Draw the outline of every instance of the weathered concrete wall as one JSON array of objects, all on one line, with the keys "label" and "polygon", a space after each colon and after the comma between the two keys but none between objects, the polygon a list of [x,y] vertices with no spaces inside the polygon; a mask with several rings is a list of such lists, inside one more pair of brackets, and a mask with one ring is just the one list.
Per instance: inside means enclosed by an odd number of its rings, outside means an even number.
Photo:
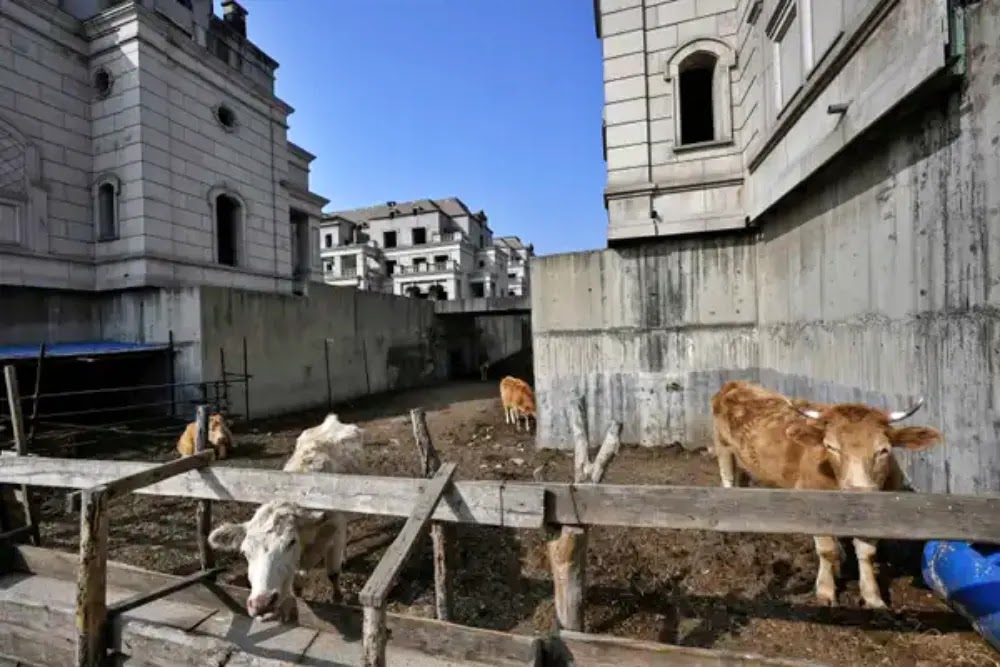
[{"label": "weathered concrete wall", "polygon": [[[335,402],[372,393],[427,384],[446,378],[447,366],[435,324],[433,302],[323,285],[313,285],[307,298],[216,288],[200,288],[202,372],[211,378],[219,374],[219,347],[223,347],[235,371],[242,355],[242,337],[247,336],[252,414],[256,417],[323,404],[328,400],[324,345],[326,338],[332,339],[329,348],[332,396]],[[242,398],[231,396],[234,405],[239,406]]]},{"label": "weathered concrete wall", "polygon": [[29,288],[16,286],[0,286],[0,344],[28,344],[44,341],[53,342],[69,342],[95,338],[97,328],[99,303],[93,294],[84,292]]},{"label": "weathered concrete wall", "polygon": [[438,316],[439,327],[443,334],[447,355],[450,377],[455,379],[462,378],[480,377],[480,363],[489,362],[487,377],[498,378],[506,374],[512,374],[530,381],[532,373],[531,363],[532,346],[531,313],[499,313]]},{"label": "weathered concrete wall", "polygon": [[542,447],[571,447],[568,417],[569,400],[578,393],[586,396],[591,443],[598,444],[611,419],[623,422],[623,442],[653,445],[675,442],[690,444],[704,440],[709,397],[726,378],[754,377],[757,365],[755,255],[752,239],[747,236],[710,240],[656,242],[642,247],[540,257],[532,263],[532,304],[535,389],[539,406],[537,442]]},{"label": "weathered concrete wall", "polygon": [[946,444],[907,459],[912,484],[924,491],[971,493],[1000,491],[1000,389],[994,369],[1000,364],[1000,240],[995,221],[1000,203],[1000,11],[1000,4],[993,2],[967,6],[968,73],[962,88],[915,109],[897,111],[764,216],[755,240],[707,238],[670,241],[634,249],[537,258],[533,307],[537,387],[541,409],[537,441],[543,446],[567,446],[569,439],[564,399],[578,391],[588,395],[592,438],[596,440],[611,417],[625,420],[624,440],[658,445],[681,439],[707,410],[707,398],[730,376],[744,372],[775,389],[818,400],[860,400],[877,405],[901,405],[923,394],[928,404],[911,422],[937,426],[946,434]]}]

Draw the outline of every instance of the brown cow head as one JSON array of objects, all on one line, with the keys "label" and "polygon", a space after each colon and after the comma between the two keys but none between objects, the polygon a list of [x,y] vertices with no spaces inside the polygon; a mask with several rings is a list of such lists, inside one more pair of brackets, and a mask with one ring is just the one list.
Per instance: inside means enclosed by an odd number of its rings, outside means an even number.
[{"label": "brown cow head", "polygon": [[859,404],[839,404],[824,406],[820,409],[794,406],[797,411],[810,420],[809,428],[815,428],[822,432],[822,443],[826,450],[825,464],[834,475],[841,490],[870,491],[883,489],[892,468],[892,447],[898,447],[913,450],[921,450],[937,444],[944,437],[938,430],[928,427],[896,427],[892,425],[911,416],[923,405],[922,398],[907,410],[889,412]]}]

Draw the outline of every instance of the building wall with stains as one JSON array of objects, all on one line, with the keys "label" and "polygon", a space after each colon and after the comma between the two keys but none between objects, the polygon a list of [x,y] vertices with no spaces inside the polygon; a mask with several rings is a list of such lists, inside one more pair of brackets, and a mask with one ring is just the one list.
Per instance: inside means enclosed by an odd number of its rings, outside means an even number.
[{"label": "building wall with stains", "polygon": [[[551,447],[568,446],[567,396],[586,395],[592,440],[597,441],[611,418],[624,421],[624,441],[653,445],[682,441],[704,444],[707,399],[729,377],[746,376],[788,393],[818,400],[860,400],[879,406],[901,406],[923,394],[928,404],[908,423],[933,425],[945,432],[946,444],[905,458],[913,486],[924,491],[971,493],[1000,491],[1000,394],[995,369],[1000,361],[1000,237],[996,221],[1000,207],[1000,30],[1000,3],[978,1],[963,8],[965,72],[952,88],[924,88],[840,149],[838,154],[763,211],[748,234],[666,239],[631,248],[537,258],[535,263],[533,309],[536,383],[540,407],[538,444]],[[816,153],[802,152],[803,165]]]}]

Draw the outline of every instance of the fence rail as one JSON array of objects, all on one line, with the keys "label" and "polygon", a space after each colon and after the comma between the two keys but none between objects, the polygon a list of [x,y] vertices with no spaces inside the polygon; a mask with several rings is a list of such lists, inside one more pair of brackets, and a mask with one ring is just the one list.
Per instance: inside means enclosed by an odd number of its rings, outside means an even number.
[{"label": "fence rail", "polygon": [[[698,530],[728,532],[854,536],[895,539],[948,539],[1000,543],[1000,497],[917,493],[863,493],[742,488],[512,482],[506,481],[455,481],[432,517],[436,521],[536,529],[548,525],[579,525]],[[277,497],[287,497],[308,508],[408,518],[427,481],[423,479],[358,475],[309,474],[233,467],[214,468],[184,473],[136,491],[141,494],[261,504]],[[18,457],[4,451],[0,457],[0,483],[70,489],[89,488],[157,467],[149,463],[44,457]]]}]

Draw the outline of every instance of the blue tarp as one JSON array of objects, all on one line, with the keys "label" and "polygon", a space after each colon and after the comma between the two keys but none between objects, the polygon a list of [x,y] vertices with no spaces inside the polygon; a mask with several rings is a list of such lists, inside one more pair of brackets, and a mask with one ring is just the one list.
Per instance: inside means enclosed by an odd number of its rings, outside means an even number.
[{"label": "blue tarp", "polygon": [[[152,352],[170,349],[168,345],[157,343],[138,343],[114,341],[85,341],[83,342],[47,344],[45,350],[45,357],[105,356],[141,352]],[[0,360],[35,359],[39,356],[40,345],[15,345],[11,346],[0,346]]]}]

